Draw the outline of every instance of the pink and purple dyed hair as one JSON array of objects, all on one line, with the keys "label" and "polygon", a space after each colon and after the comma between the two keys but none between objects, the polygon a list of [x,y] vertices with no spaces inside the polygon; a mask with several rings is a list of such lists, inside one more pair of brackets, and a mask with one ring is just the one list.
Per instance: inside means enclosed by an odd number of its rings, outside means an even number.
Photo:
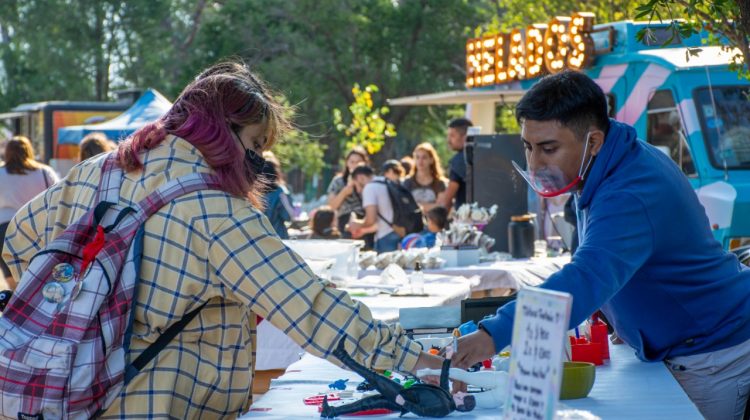
[{"label": "pink and purple dyed hair", "polygon": [[265,124],[267,140],[265,148],[269,149],[289,126],[284,114],[284,107],[275,101],[263,82],[243,64],[235,62],[223,62],[215,65],[205,70],[185,88],[169,111],[157,121],[141,128],[118,146],[118,163],[126,172],[144,168],[139,156],[141,152],[155,148],[170,134],[180,137],[196,147],[214,170],[224,190],[231,194],[248,198],[254,205],[259,206],[258,194],[260,187],[256,174],[249,173],[244,163],[244,150],[233,134],[233,129],[252,124]]}]

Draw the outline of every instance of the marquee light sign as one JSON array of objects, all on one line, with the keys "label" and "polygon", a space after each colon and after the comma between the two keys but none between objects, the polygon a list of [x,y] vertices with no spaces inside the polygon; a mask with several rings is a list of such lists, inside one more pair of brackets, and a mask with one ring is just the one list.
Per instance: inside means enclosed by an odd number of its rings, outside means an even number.
[{"label": "marquee light sign", "polygon": [[579,12],[570,17],[556,17],[551,19],[548,24],[533,24],[526,27],[524,31],[515,29],[508,34],[504,33],[469,39],[466,44],[466,63],[467,73],[466,84],[469,88],[503,83],[537,77],[546,74],[559,72],[565,68],[582,69],[591,65],[595,54],[595,47],[591,35],[595,18],[593,13]]}]

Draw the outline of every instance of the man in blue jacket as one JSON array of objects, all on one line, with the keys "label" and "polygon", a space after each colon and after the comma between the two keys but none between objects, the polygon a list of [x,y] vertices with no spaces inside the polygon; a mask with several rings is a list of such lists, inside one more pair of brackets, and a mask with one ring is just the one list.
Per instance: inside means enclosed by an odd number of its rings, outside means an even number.
[{"label": "man in blue jacket", "polygon": [[[571,329],[601,308],[620,337],[636,350],[637,356],[645,361],[664,361],[703,415],[710,419],[742,418],[750,386],[750,271],[713,238],[705,212],[686,178],[668,156],[637,138],[633,127],[608,119],[605,95],[593,81],[582,73],[567,71],[543,78],[520,100],[516,111],[526,152],[528,171],[521,172],[538,194],[549,197],[571,190],[575,195],[580,245],[570,263],[550,278],[540,287],[572,294]],[[496,316],[481,321],[479,331],[461,338],[453,364],[465,368],[490,356],[510,344],[516,304],[511,303],[498,309]]]}]

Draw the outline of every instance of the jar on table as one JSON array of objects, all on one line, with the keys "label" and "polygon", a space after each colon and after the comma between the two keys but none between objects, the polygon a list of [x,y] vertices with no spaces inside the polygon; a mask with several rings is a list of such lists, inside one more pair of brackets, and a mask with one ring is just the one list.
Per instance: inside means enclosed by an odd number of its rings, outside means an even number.
[{"label": "jar on table", "polygon": [[511,216],[511,221],[508,226],[508,238],[509,250],[513,258],[529,258],[533,256],[534,252],[534,247],[535,229],[533,220],[535,216],[532,214],[519,215]]}]

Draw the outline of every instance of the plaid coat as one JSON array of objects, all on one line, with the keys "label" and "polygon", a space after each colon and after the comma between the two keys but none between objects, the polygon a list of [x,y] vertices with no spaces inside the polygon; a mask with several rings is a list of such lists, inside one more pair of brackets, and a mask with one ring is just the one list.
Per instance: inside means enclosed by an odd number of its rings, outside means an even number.
[{"label": "plaid coat", "polygon": [[[209,418],[238,416],[250,406],[256,334],[255,314],[262,316],[312,354],[338,362],[330,355],[343,334],[350,336],[353,357],[367,366],[380,369],[413,370],[421,347],[408,339],[401,328],[374,321],[368,308],[353,300],[343,291],[324,287],[299,256],[290,251],[277,237],[267,219],[244,199],[214,190],[187,194],[164,207],[146,222],[143,260],[141,265],[130,354],[131,361],[163,332],[185,314],[207,302],[207,306],[169,345],[136,376],[104,414],[102,418]],[[17,279],[37,251],[92,206],[103,159],[85,162],[73,168],[65,179],[34,199],[19,211],[11,222],[6,235],[3,257]],[[210,167],[197,149],[183,139],[170,136],[159,146],[143,154],[144,170],[125,174],[120,194],[121,204],[132,205],[169,180],[195,172],[211,173]]]}]

